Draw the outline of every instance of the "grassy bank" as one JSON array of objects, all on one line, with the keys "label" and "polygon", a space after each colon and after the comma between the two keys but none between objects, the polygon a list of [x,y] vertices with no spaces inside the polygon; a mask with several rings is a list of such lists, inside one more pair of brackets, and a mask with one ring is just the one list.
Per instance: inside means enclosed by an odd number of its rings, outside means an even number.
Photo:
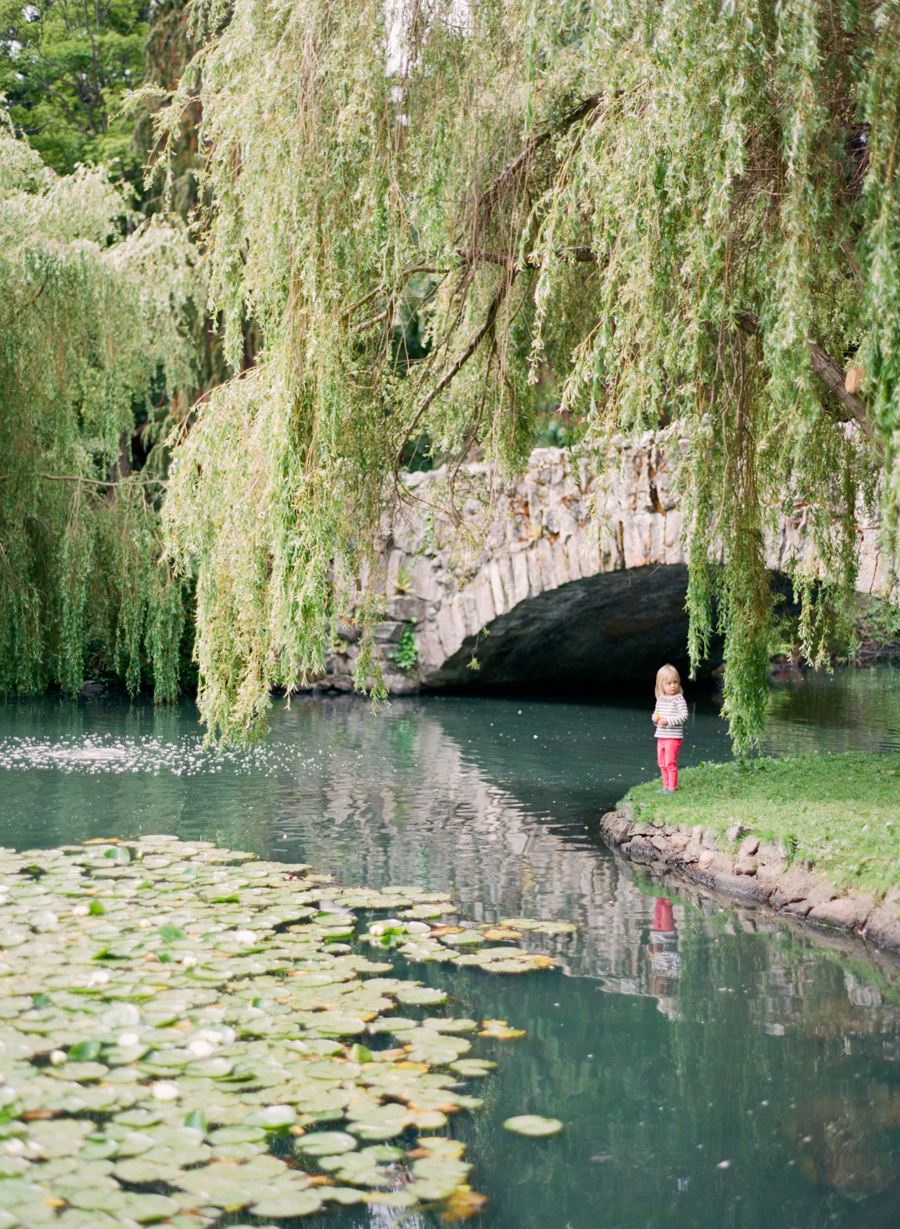
[{"label": "grassy bank", "polygon": [[659,794],[659,780],[633,787],[625,798],[634,804],[636,816],[663,824],[699,826],[724,833],[738,822],[764,840],[777,840],[793,851],[795,860],[807,859],[835,886],[880,893],[900,882],[900,754],[849,754],[763,758],[743,763],[706,764],[679,772],[679,791],[673,795]]}]

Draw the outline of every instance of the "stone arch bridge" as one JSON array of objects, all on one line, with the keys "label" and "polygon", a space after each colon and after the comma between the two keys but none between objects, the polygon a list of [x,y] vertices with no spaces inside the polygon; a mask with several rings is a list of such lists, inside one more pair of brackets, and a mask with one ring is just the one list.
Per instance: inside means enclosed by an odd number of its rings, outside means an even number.
[{"label": "stone arch bridge", "polygon": [[[615,679],[646,678],[665,660],[686,666],[687,617],[684,608],[688,576],[682,542],[682,517],[673,488],[674,463],[683,442],[672,428],[632,442],[619,441],[602,476],[596,477],[586,461],[557,448],[535,450],[520,478],[505,482],[492,465],[470,464],[454,476],[453,499],[459,518],[448,516],[448,475],[444,470],[406,475],[404,495],[384,519],[378,587],[385,594],[385,621],[375,630],[386,683],[393,694],[464,686],[501,687],[524,683],[589,687]],[[351,621],[342,624],[321,685],[349,691],[359,632]],[[858,588],[886,596],[891,588],[878,554],[877,527],[864,526]],[[777,574],[792,556],[809,552],[800,515],[784,520],[779,534],[768,544],[769,567]],[[407,647],[411,633],[417,652],[416,668],[401,670],[395,660],[402,639]]]}]

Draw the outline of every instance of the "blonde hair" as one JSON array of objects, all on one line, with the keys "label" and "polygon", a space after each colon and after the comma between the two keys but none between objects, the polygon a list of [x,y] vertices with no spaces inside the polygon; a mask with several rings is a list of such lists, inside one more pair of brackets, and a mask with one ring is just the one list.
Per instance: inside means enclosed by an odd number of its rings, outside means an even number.
[{"label": "blonde hair", "polygon": [[674,679],[678,686],[678,694],[683,694],[683,691],[679,673],[675,667],[670,664],[665,664],[658,670],[656,678],[655,697],[659,698],[662,693],[663,684],[667,681]]}]

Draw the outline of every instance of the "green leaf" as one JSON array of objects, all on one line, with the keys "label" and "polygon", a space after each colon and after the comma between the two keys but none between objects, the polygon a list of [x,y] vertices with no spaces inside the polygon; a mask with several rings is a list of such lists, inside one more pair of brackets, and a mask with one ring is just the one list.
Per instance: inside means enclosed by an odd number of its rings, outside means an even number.
[{"label": "green leaf", "polygon": [[100,1042],[96,1040],[89,1040],[77,1043],[69,1048],[67,1055],[67,1060],[71,1062],[91,1062],[95,1060],[100,1056],[102,1047]]}]

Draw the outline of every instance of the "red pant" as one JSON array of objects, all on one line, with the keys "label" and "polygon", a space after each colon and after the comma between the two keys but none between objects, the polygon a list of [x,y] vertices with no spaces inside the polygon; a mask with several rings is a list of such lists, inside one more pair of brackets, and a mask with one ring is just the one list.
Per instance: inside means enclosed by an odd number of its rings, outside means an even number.
[{"label": "red pant", "polygon": [[682,742],[681,738],[659,737],[657,741],[658,764],[662,773],[663,787],[670,790],[676,790],[678,777],[677,764],[677,758]]}]

